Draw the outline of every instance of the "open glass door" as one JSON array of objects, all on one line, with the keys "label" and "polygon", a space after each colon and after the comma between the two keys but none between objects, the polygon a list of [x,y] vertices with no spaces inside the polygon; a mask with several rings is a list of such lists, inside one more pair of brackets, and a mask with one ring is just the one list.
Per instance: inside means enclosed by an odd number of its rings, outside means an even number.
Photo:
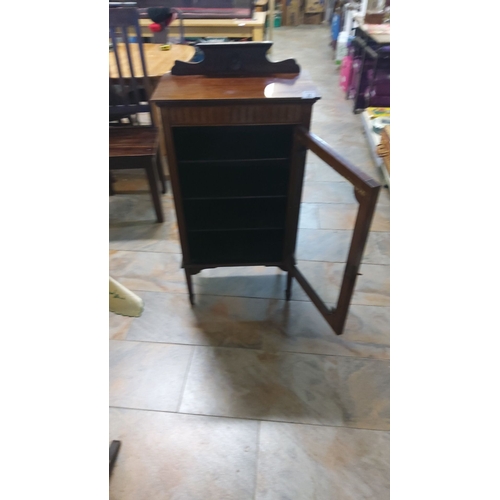
[{"label": "open glass door", "polygon": [[[342,334],[345,324],[358,273],[373,217],[380,188],[380,184],[368,175],[362,172],[337,154],[322,140],[302,127],[297,127],[294,138],[291,175],[289,189],[289,204],[287,208],[287,221],[284,253],[286,257],[288,274],[286,296],[290,300],[292,279],[295,278],[337,335]],[[355,199],[359,205],[336,306],[332,308],[328,307],[297,266],[295,255],[300,204],[304,174],[305,158],[307,151],[312,152],[353,186]]]}]

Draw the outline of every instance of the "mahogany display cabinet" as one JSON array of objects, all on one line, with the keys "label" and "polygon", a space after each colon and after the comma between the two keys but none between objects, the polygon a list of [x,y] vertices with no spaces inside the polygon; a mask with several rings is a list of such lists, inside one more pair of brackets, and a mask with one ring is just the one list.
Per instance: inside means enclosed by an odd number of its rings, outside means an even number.
[{"label": "mahogany display cabinet", "polygon": [[[151,99],[160,108],[165,136],[170,176],[176,211],[185,272],[190,300],[194,304],[192,277],[203,269],[230,266],[275,266],[288,273],[285,297],[290,300],[293,277],[298,282],[335,332],[342,334],[376,203],[380,185],[337,154],[324,142],[309,131],[313,105],[320,97],[314,84],[292,59],[274,63],[265,58],[271,42],[240,42],[225,44],[199,44],[205,59],[200,63],[175,63],[171,73],[163,76]],[[312,152],[352,184],[359,207],[337,304],[334,308],[327,307],[296,265],[295,253],[300,205],[307,150]]]}]

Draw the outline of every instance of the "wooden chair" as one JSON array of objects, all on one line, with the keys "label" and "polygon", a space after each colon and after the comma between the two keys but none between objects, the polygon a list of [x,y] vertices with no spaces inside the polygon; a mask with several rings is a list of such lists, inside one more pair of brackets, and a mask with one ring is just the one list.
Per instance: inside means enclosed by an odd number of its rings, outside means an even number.
[{"label": "wooden chair", "polygon": [[[150,113],[152,126],[109,126],[109,158],[110,180],[110,195],[115,194],[113,189],[111,171],[127,169],[145,169],[158,222],[163,222],[164,218],[161,200],[161,193],[166,193],[166,183],[159,151],[159,133],[154,123],[154,118],[150,110],[149,100],[151,93],[151,84],[147,76],[146,63],[142,42],[138,11],[134,8],[109,8],[109,30],[119,77],[116,81],[110,81],[110,96],[112,87],[119,99],[110,99],[109,109],[110,119],[118,117],[127,117],[143,113]],[[131,53],[132,48],[128,38],[131,30],[135,31],[141,61],[143,77],[139,78],[134,75],[137,71],[133,64]],[[126,61],[119,57],[119,37],[124,46],[127,56]]]}]

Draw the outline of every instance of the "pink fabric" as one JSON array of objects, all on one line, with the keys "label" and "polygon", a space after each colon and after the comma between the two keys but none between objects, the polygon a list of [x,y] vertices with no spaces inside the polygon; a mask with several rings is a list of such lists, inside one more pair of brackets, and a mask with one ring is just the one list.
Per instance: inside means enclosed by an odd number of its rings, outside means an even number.
[{"label": "pink fabric", "polygon": [[351,82],[352,76],[353,62],[353,58],[351,55],[347,55],[342,61],[340,69],[340,86],[342,90],[347,91]]}]

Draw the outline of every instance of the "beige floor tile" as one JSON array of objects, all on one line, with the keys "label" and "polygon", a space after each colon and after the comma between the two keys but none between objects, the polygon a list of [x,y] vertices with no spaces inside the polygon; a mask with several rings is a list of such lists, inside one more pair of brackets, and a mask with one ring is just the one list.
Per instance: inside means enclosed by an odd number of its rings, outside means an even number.
[{"label": "beige floor tile", "polygon": [[[310,260],[330,262],[347,262],[353,231],[341,230],[307,229],[300,229],[298,235],[297,251],[296,254],[298,259],[303,260]],[[390,261],[389,255],[390,245],[389,232],[373,232],[369,234],[363,256],[362,262],[369,264],[377,264],[388,265]]]},{"label": "beige floor tile", "polygon": [[181,267],[182,258],[181,254],[135,251],[110,250],[109,271],[110,275],[124,286],[134,291],[169,291],[179,293],[187,293],[184,273]]},{"label": "beige floor tile", "polygon": [[[352,204],[357,203],[354,194],[354,188],[349,182],[327,182],[305,181],[303,187],[301,203],[321,203],[326,204],[331,203]],[[389,205],[389,196],[386,188],[381,188],[377,202],[378,206],[385,206]],[[379,183],[381,179],[376,179]]]},{"label": "beige floor tile", "polygon": [[[196,294],[218,295],[259,298],[271,298],[283,300],[286,287],[286,273],[276,268],[254,267],[243,267],[239,268],[221,268],[203,271],[193,277]],[[390,267],[386,265],[376,265],[363,263],[356,284],[351,304],[389,306],[390,292]],[[298,260],[297,266],[322,298],[325,302],[336,303],[346,264],[318,261]],[[294,282],[292,300],[311,301],[299,285]]]},{"label": "beige floor tile", "polygon": [[312,182],[306,181],[303,186],[302,201],[304,203],[356,203],[353,186],[349,183],[345,182]]},{"label": "beige floor tile", "polygon": [[177,411],[184,381],[193,350],[192,346],[187,346],[110,340],[110,406],[154,410]]},{"label": "beige floor tile", "polygon": [[286,286],[286,272],[274,267],[255,266],[257,267],[244,267],[220,268],[204,270],[199,274],[192,277],[196,294],[219,295],[247,297],[284,299]]},{"label": "beige floor tile", "polygon": [[298,233],[296,253],[297,259],[302,260],[333,262],[346,262],[350,244],[352,237],[352,232],[343,230],[337,231],[332,230],[306,229],[301,228]]},{"label": "beige floor tile", "polygon": [[121,441],[121,448],[110,481],[110,500],[253,500],[255,481],[258,423],[243,420],[118,409],[110,409],[110,438]]},{"label": "beige floor tile", "polygon": [[196,347],[182,399],[180,411],[187,413],[329,425],[337,425],[385,430],[388,428],[389,410],[388,404],[389,376],[388,362],[384,361],[336,356],[324,356],[289,353],[274,353],[252,350],[226,348]]},{"label": "beige floor tile", "polygon": [[[177,222],[174,220],[160,224],[149,222],[122,223],[121,225],[110,226],[109,231],[109,248],[115,250],[142,251],[147,251],[165,253],[181,253]],[[169,211],[165,211],[165,216],[168,221]]]},{"label": "beige floor tile", "polygon": [[314,153],[308,152],[307,157],[304,178],[304,182],[347,182],[344,177],[343,177],[313,154]]},{"label": "beige floor tile", "polygon": [[315,204],[306,203],[302,203],[300,207],[299,220],[298,228],[319,228],[318,209],[319,205]]},{"label": "beige floor tile", "polygon": [[128,324],[124,335],[120,337],[129,340],[167,343],[261,349],[272,352],[284,351],[351,356],[384,359],[389,358],[389,309],[383,307],[351,306],[344,334],[338,337],[311,302],[291,301],[252,298],[198,295],[196,305],[192,308],[186,295],[160,292],[138,292],[145,304],[145,309],[141,317]]},{"label": "beige floor tile", "polygon": [[[359,204],[317,204],[320,229],[337,229],[354,230],[356,217],[359,209]],[[383,231],[388,232],[390,229],[390,211],[388,206],[377,206],[372,222],[370,230],[372,232]]]},{"label": "beige floor tile", "polygon": [[311,302],[292,301],[288,302],[279,301],[274,309],[272,323],[278,328],[280,333],[266,334],[263,339],[264,348],[268,351],[281,351],[363,357],[366,358],[389,359],[389,307],[351,305],[343,334],[339,336],[334,333],[330,326]]},{"label": "beige floor tile", "polygon": [[260,431],[257,478],[256,500],[294,499],[307,500],[389,500],[389,432],[353,429],[324,427],[267,422],[262,422]]},{"label": "beige floor tile", "polygon": [[[162,224],[156,222],[156,216],[153,205],[152,198],[147,187],[146,192],[117,194],[109,197],[109,216],[110,228],[131,227],[141,222],[145,225],[147,223],[161,228]],[[164,213],[165,224],[171,224],[176,222],[176,219],[172,195],[168,193],[161,196],[162,205]]]},{"label": "beige floor tile", "polygon": [[125,339],[128,331],[132,323],[135,318],[123,316],[110,312],[109,315],[109,338],[113,340],[121,340]]},{"label": "beige floor tile", "polygon": [[[377,202],[377,206],[379,207],[384,206],[389,206],[390,202],[390,197],[389,190],[385,187],[381,187],[378,198]],[[386,181],[383,181],[382,177],[378,176],[380,177],[378,180],[381,185],[382,186],[384,186],[385,182]]]},{"label": "beige floor tile", "polygon": [[127,339],[132,340],[215,346],[253,348],[262,348],[264,336],[277,334],[278,330],[270,321],[276,301],[223,296],[197,295],[196,305],[192,308],[187,295],[150,292],[141,292],[140,294],[144,301],[145,309],[141,317],[136,319],[128,331]]},{"label": "beige floor tile", "polygon": [[[384,265],[375,265],[362,263],[359,271],[360,275],[357,278],[351,304],[363,305],[390,306],[390,266]],[[313,261],[298,261],[297,265],[299,269],[323,300],[330,303],[336,304],[345,269],[345,263],[336,263]],[[293,293],[292,298],[296,300],[309,300],[299,286],[295,286]]]}]

